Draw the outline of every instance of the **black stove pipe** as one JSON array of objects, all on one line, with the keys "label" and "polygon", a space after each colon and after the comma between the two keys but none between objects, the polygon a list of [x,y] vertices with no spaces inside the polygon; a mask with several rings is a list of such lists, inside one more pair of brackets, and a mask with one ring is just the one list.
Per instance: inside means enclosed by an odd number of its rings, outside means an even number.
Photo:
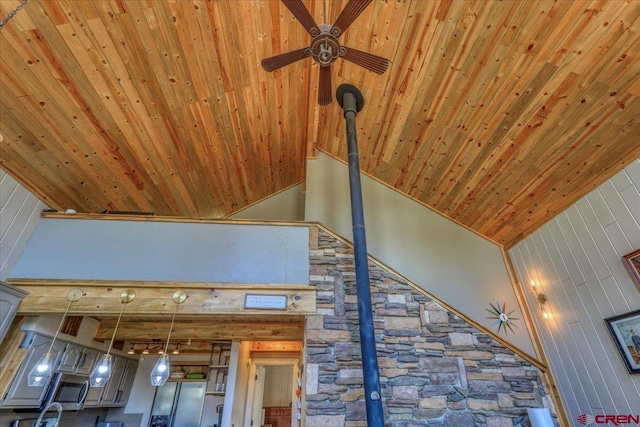
[{"label": "black stove pipe", "polygon": [[359,327],[363,369],[367,426],[372,427],[384,427],[384,417],[381,398],[380,385],[373,320],[369,273],[363,210],[355,120],[356,115],[364,105],[364,99],[360,91],[352,85],[343,84],[338,87],[336,94],[337,100],[344,111],[347,133],[349,178],[350,182],[351,204],[356,276]]}]

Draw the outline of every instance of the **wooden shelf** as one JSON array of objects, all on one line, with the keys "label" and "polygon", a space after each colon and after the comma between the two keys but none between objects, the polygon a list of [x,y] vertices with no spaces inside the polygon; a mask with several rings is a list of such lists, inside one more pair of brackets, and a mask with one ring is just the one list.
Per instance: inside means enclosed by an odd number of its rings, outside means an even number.
[{"label": "wooden shelf", "polygon": [[229,365],[209,365],[209,368],[212,369],[225,369],[229,367]]},{"label": "wooden shelf", "polygon": [[166,381],[169,382],[207,382],[207,378],[197,379],[177,378],[170,378]]},{"label": "wooden shelf", "polygon": [[223,391],[209,391],[205,392],[205,395],[209,395],[224,396],[225,394],[225,392]]}]

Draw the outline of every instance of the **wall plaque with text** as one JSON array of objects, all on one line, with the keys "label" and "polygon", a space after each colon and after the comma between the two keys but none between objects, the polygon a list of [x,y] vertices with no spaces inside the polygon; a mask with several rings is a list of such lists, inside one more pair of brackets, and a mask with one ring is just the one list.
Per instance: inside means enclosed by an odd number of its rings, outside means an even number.
[{"label": "wall plaque with text", "polygon": [[250,294],[246,294],[245,301],[245,308],[250,309],[280,310],[285,310],[287,306],[287,295],[268,295]]}]

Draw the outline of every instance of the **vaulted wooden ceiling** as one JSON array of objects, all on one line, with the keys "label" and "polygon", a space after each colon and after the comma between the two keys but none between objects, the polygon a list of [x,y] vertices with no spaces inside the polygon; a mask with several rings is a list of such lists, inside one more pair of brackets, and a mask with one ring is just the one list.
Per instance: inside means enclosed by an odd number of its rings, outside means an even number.
[{"label": "vaulted wooden ceiling", "polygon": [[[262,70],[261,59],[307,46],[311,37],[283,4],[276,0],[93,0],[29,0],[0,32],[1,122],[0,166],[52,207],[82,212],[137,211],[184,217],[222,218],[305,180],[305,160],[321,151],[340,160],[346,159],[344,120],[336,101],[327,107],[316,105],[319,65],[308,58],[271,73]],[[550,1],[374,0],[339,39],[342,44],[389,58],[391,67],[382,76],[340,59],[332,67],[333,85],[349,82],[362,89],[366,104],[357,119],[362,172],[508,248],[640,156],[640,1]],[[317,23],[333,23],[348,0],[303,0]],[[19,4],[19,0],[1,0],[0,14],[3,18]]]}]

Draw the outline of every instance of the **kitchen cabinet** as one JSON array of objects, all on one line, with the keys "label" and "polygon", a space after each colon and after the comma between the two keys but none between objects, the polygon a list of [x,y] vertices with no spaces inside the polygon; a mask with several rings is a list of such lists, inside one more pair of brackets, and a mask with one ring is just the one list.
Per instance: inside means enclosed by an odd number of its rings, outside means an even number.
[{"label": "kitchen cabinet", "polygon": [[120,385],[126,366],[126,359],[114,355],[112,365],[112,373],[110,378],[104,388],[104,391],[101,400],[100,406],[116,406],[120,392]]},{"label": "kitchen cabinet", "polygon": [[120,385],[120,392],[118,398],[116,402],[118,406],[125,406],[129,399],[135,376],[137,370],[138,360],[126,359],[126,364],[125,368]]},{"label": "kitchen cabinet", "polygon": [[[2,407],[7,408],[32,407],[39,407],[48,388],[48,384],[41,386],[28,386],[28,375],[32,368],[36,365],[40,358],[48,352],[52,342],[52,338],[44,336],[31,332],[25,338],[20,348],[28,348],[28,352],[24,360],[13,379],[2,402]],[[55,369],[67,344],[61,341],[56,341],[51,351],[52,355],[53,367]]]},{"label": "kitchen cabinet", "polygon": [[15,317],[17,310],[22,300],[28,293],[20,289],[1,281],[0,282],[0,343],[2,342]]},{"label": "kitchen cabinet", "polygon": [[76,363],[81,359],[83,347],[70,343],[66,345],[65,350],[62,355],[59,363],[56,370],[60,372],[75,373]]},{"label": "kitchen cabinet", "polygon": [[89,375],[96,362],[99,351],[94,349],[87,348],[76,344],[68,343],[56,371],[84,375]]},{"label": "kitchen cabinet", "polygon": [[112,364],[112,373],[111,377],[105,386],[101,388],[94,387],[90,387],[85,402],[85,407],[120,407],[125,406],[128,401],[138,365],[138,361],[115,355],[112,355],[113,359]]}]

